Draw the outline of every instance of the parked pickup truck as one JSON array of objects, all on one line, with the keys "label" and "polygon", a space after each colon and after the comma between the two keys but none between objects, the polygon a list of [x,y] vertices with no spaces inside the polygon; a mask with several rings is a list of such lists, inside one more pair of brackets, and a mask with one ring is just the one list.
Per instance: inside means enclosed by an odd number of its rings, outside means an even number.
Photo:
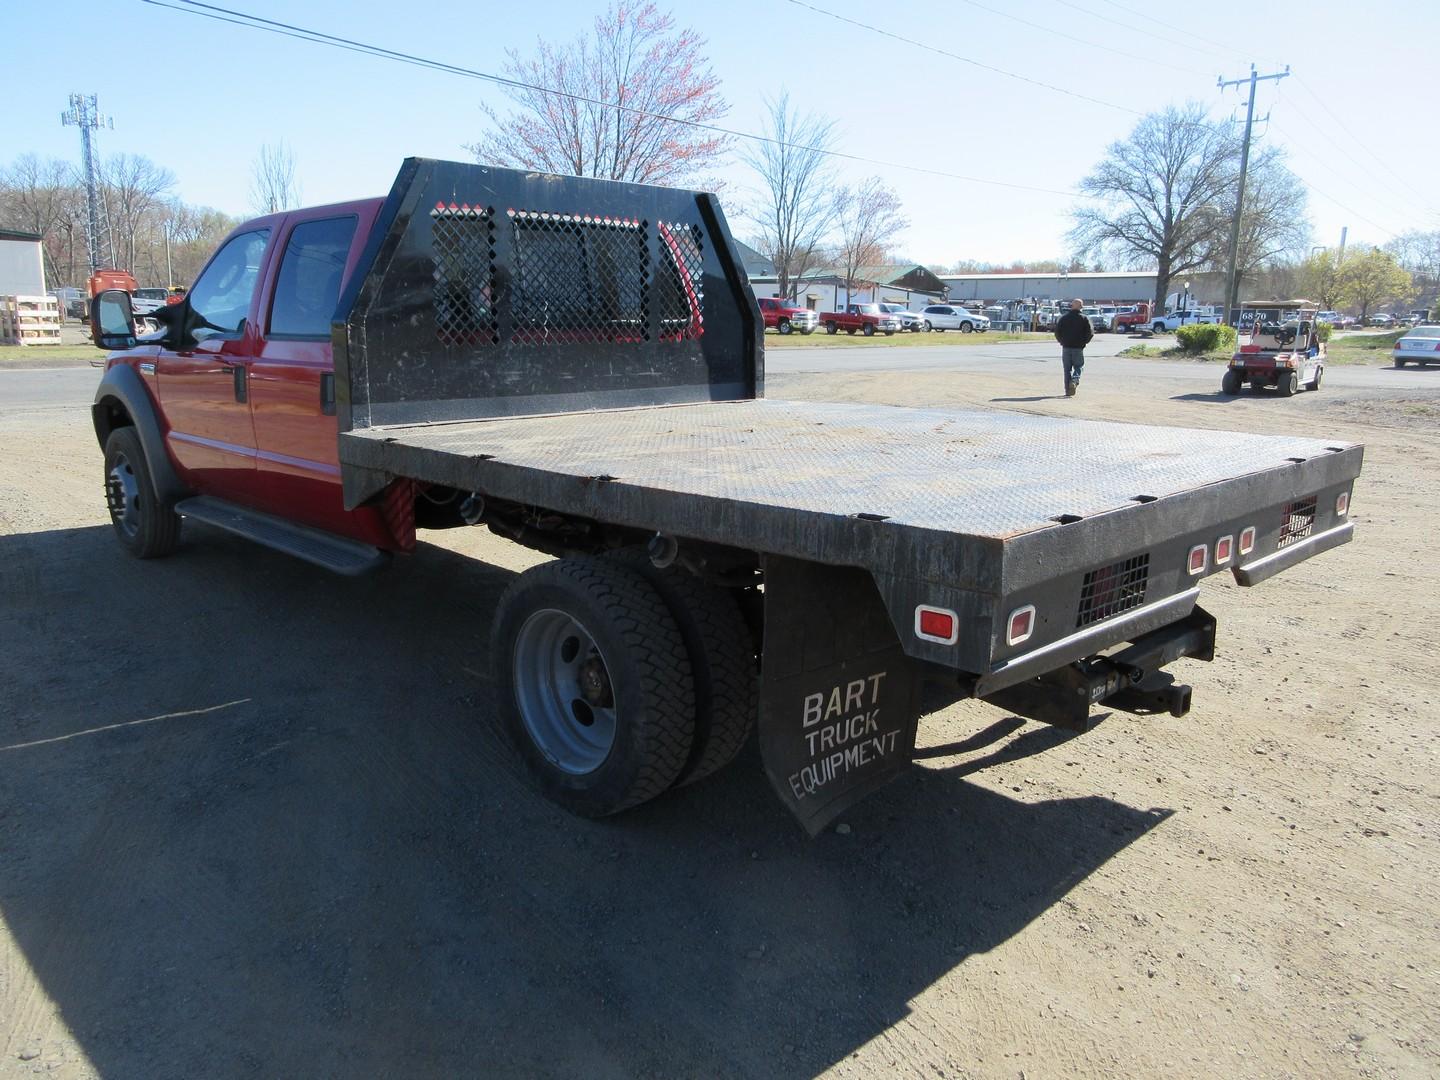
[{"label": "parked pickup truck", "polygon": [[[274,214],[241,224],[218,248],[182,302],[158,310],[162,331],[137,339],[129,295],[109,289],[93,304],[93,338],[110,352],[92,405],[109,513],[119,543],[143,560],[175,551],[184,520],[230,531],[346,575],[379,570],[430,530],[478,527],[556,558],[517,575],[495,608],[489,654],[494,681],[475,722],[500,725],[539,790],[578,815],[611,815],[722,769],[758,727],[759,754],[775,792],[812,833],[909,765],[926,682],[1033,719],[1085,731],[1093,708],[1184,715],[1192,693],[1164,669],[1179,658],[1212,659],[1216,621],[1197,604],[1206,577],[1227,572],[1246,587],[1352,538],[1347,509],[1363,448],[1338,441],[1153,427],[957,408],[918,409],[764,398],[764,326],[717,199],[708,194],[410,158],[386,197]],[[384,677],[340,667],[317,679]],[[1256,672],[1256,695],[1272,684],[1274,669]]]},{"label": "parked pickup truck", "polygon": [[1152,306],[1148,301],[1136,305],[1132,305],[1117,312],[1112,321],[1113,330],[1118,333],[1127,333],[1151,324],[1152,320]]},{"label": "parked pickup truck", "polygon": [[819,327],[819,317],[817,313],[786,299],[770,297],[757,300],[765,328],[777,330],[780,334],[789,334],[794,331],[809,335]]},{"label": "parked pickup truck", "polygon": [[820,321],[830,335],[842,331],[852,335],[858,331],[869,337],[878,331],[891,336],[902,328],[900,318],[883,310],[878,303],[847,304],[843,312],[828,312],[820,315]]},{"label": "parked pickup truck", "polygon": [[1218,323],[1222,321],[1220,313],[1212,309],[1191,308],[1174,311],[1162,316],[1152,317],[1151,328],[1156,333],[1177,330],[1180,326],[1201,323]]}]

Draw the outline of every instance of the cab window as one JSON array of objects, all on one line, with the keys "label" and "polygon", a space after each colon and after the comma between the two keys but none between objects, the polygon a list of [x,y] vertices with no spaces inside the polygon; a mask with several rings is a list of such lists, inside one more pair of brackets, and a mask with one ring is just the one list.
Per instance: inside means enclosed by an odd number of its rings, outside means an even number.
[{"label": "cab window", "polygon": [[218,252],[189,292],[189,306],[197,321],[193,334],[197,341],[218,337],[237,337],[242,335],[271,231],[266,228],[236,235]]},{"label": "cab window", "polygon": [[270,319],[269,336],[273,338],[329,338],[332,319],[337,305],[342,276],[358,220],[352,215],[300,223],[291,232],[279,270]]}]

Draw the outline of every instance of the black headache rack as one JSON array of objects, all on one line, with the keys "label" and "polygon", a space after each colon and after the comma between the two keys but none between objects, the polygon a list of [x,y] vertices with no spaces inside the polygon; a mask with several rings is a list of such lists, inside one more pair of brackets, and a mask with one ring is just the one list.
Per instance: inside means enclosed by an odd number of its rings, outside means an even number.
[{"label": "black headache rack", "polygon": [[[931,680],[1037,720],[1084,728],[1092,706],[1183,714],[1190,696],[1160,669],[1180,657],[1211,658],[1215,624],[1197,604],[1202,578],[1225,571],[1247,586],[1351,537],[1343,504],[1361,467],[1362,447],[1314,440],[1059,419],[980,410],[931,410],[763,400],[761,322],[717,204],[709,195],[412,159],[401,172],[335,325],[341,463],[347,506],[359,505],[400,477],[472,494],[477,503],[510,504],[657,538],[662,547],[716,546],[757,555],[765,583],[760,730],[764,765],[779,795],[812,832],[903,769],[912,758],[923,683]],[[1024,634],[1013,633],[1015,613],[1029,610]]]},{"label": "black headache rack", "polygon": [[339,303],[333,327],[338,424],[341,432],[385,425],[756,397],[763,383],[762,323],[716,198],[704,193],[412,158],[405,161],[384,204],[366,249]]}]

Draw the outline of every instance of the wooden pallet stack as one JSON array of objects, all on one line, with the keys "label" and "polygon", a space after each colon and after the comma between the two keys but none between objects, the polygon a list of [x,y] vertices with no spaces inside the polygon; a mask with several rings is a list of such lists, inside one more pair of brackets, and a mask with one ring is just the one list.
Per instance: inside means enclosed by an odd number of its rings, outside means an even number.
[{"label": "wooden pallet stack", "polygon": [[51,296],[0,295],[0,343],[24,345],[61,345],[61,314],[58,300]]}]

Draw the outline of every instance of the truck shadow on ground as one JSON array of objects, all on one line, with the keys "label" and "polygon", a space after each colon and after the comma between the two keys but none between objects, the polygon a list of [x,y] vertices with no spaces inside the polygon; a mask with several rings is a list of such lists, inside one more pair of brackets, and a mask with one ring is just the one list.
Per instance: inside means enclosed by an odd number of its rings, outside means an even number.
[{"label": "truck shadow on ground", "polygon": [[[606,823],[574,820],[528,792],[485,718],[492,712],[487,615],[512,574],[429,545],[376,578],[349,582],[200,528],[173,558],[146,564],[123,557],[106,527],[0,536],[0,585],[9,645],[0,656],[0,681],[10,705],[0,726],[0,908],[23,957],[100,1076],[164,1077],[277,1075],[558,1076],[710,1075],[811,1076],[840,1061],[908,1015],[913,998],[963,964],[981,984],[998,961],[985,955],[1061,901],[1076,884],[1167,816],[1098,797],[1015,800],[964,781],[974,761],[930,762],[849,812],[850,833],[807,840],[766,787],[753,747],[727,772]],[[1002,720],[961,747],[1000,764],[1064,740],[1062,735]],[[27,1006],[6,1019],[10,1044],[41,1049],[40,1066],[62,1050],[44,1040],[45,1009]]]}]

